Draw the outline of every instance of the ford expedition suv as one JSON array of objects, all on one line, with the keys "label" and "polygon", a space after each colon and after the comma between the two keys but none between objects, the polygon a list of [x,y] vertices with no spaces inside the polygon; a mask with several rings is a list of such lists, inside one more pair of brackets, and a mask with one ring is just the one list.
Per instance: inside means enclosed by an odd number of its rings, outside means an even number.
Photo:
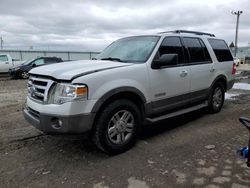
[{"label": "ford expedition suv", "polygon": [[26,120],[38,129],[46,133],[81,133],[89,131],[98,147],[105,152],[112,154],[123,152],[132,147],[136,140],[138,133],[143,129],[143,125],[157,122],[164,119],[182,114],[202,108],[207,108],[212,114],[220,111],[223,105],[225,92],[233,87],[236,69],[231,52],[224,40],[216,38],[214,34],[190,31],[178,30],[158,34],[123,38],[112,43],[94,60],[85,60],[61,63],[60,67],[56,64],[31,69],[28,84],[28,94],[24,116]]}]

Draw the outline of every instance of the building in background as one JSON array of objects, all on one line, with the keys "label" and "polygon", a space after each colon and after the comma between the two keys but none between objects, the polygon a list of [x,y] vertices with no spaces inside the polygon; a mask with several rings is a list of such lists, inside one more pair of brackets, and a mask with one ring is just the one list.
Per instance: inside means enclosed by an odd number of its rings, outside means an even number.
[{"label": "building in background", "polygon": [[64,61],[84,60],[86,60],[94,58],[100,53],[98,52],[86,52],[68,51],[55,51],[49,50],[51,51],[27,50],[2,50],[4,49],[0,50],[0,54],[9,54],[12,58],[13,59],[24,61],[32,59],[39,57],[56,57],[60,58]]},{"label": "building in background", "polygon": [[[250,46],[245,46],[247,47],[238,47],[237,53],[236,56],[238,58],[241,60],[242,60],[246,63],[249,63],[250,65]],[[231,50],[234,55],[235,48],[233,47],[231,47]]]}]

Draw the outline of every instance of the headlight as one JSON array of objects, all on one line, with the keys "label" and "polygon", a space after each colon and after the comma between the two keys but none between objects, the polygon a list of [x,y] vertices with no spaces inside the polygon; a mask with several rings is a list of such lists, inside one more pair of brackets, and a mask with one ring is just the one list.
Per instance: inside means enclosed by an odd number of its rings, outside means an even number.
[{"label": "headlight", "polygon": [[48,102],[54,104],[62,104],[68,102],[79,100],[87,100],[88,93],[88,89],[86,85],[76,85],[59,83],[50,91],[49,98]]},{"label": "headlight", "polygon": [[16,67],[9,69],[12,71],[16,71],[20,69],[20,67]]}]

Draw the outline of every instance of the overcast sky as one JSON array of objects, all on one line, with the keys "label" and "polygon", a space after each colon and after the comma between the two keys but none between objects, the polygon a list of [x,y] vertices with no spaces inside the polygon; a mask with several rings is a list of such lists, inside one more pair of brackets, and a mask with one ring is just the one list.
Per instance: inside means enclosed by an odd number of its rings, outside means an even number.
[{"label": "overcast sky", "polygon": [[24,49],[34,45],[34,49],[51,49],[86,51],[100,51],[111,42],[121,37],[142,34],[153,34],[158,32],[179,29],[187,29],[214,33],[217,36],[223,38],[229,43],[234,41],[236,16],[231,14],[229,10],[242,10],[244,14],[240,15],[239,45],[244,46],[250,44],[250,0],[244,0],[161,0],[105,0],[40,0],[0,0],[0,34],[3,38],[5,48],[16,47]]}]

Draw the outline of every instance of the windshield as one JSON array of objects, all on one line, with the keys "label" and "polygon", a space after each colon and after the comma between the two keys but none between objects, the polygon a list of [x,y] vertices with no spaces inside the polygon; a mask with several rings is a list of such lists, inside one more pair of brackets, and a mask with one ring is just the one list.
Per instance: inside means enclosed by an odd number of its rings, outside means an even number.
[{"label": "windshield", "polygon": [[27,65],[35,59],[30,59],[32,60],[28,60],[21,64],[22,65]]},{"label": "windshield", "polygon": [[102,60],[107,60],[125,62],[143,62],[147,61],[159,39],[159,37],[157,36],[138,36],[136,37],[131,37],[120,39],[114,42],[105,49],[97,58],[97,59]]}]

